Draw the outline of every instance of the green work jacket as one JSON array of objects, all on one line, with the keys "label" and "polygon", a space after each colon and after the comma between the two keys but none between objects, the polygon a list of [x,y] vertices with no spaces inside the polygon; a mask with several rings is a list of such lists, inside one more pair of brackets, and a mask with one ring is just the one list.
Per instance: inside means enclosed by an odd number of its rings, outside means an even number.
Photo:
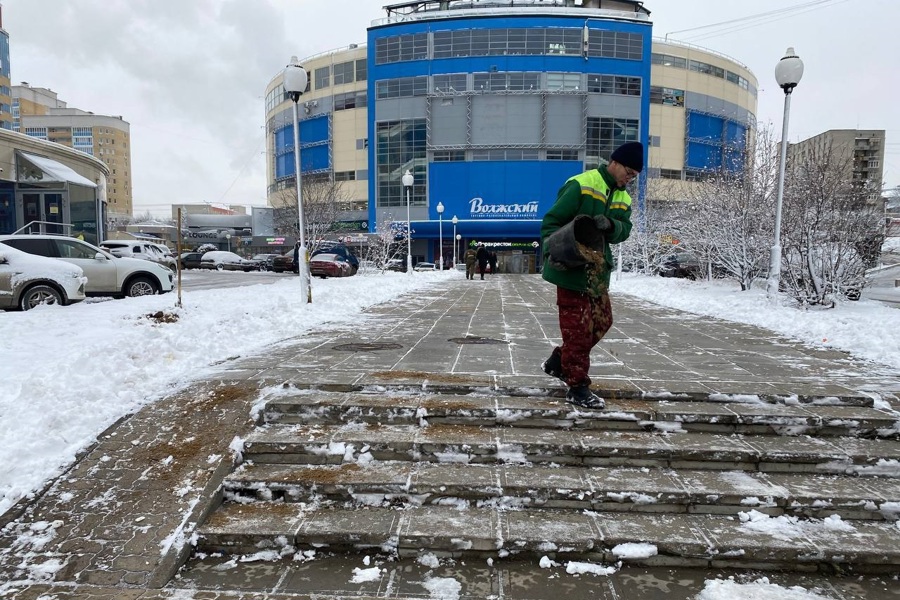
[{"label": "green work jacket", "polygon": [[[542,272],[543,279],[560,287],[587,293],[596,297],[608,290],[613,261],[610,245],[627,240],[632,229],[631,216],[631,197],[624,188],[616,188],[615,180],[603,165],[598,168],[570,178],[560,189],[555,203],[544,216],[541,229],[543,265]],[[600,273],[589,273],[588,269],[595,268],[590,265],[580,268],[563,270],[553,267],[548,259],[546,241],[549,236],[574,219],[577,215],[606,216],[612,225],[612,230],[605,232],[603,250],[605,265]]]}]

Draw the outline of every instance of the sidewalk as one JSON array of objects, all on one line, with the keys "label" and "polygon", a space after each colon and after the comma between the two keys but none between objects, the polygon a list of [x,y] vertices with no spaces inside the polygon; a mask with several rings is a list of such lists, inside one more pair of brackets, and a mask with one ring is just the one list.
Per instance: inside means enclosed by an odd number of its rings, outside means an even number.
[{"label": "sidewalk", "polygon": [[[536,276],[497,275],[484,281],[450,280],[446,285],[372,309],[357,327],[322,331],[294,339],[265,356],[237,358],[215,379],[201,383],[122,421],[105,433],[75,466],[29,505],[18,505],[19,517],[0,522],[0,583],[0,598],[179,598],[181,582],[173,577],[189,555],[194,531],[218,505],[222,480],[234,467],[233,439],[249,437],[257,424],[260,389],[281,385],[341,392],[394,384],[428,387],[532,390],[535,395],[562,396],[564,386],[541,372],[540,364],[559,341],[554,289]],[[613,293],[615,325],[594,353],[591,374],[596,388],[612,399],[662,398],[724,400],[733,397],[816,399],[837,398],[848,405],[869,406],[878,398],[900,410],[900,376],[890,370],[855,360],[840,352],[810,348],[758,328],[681,313]],[[267,578],[264,587],[248,587],[247,577],[211,570],[204,581],[217,581],[217,588],[197,598],[281,598],[290,586]],[[900,592],[882,590],[882,580],[873,578],[861,583],[869,598],[897,598]],[[322,592],[331,590],[335,597],[356,597],[324,585],[326,571],[336,559],[311,561],[306,569],[321,567]],[[509,565],[503,577],[520,582],[534,576],[523,564]],[[409,598],[387,589],[374,592],[371,597]],[[506,592],[497,598],[541,597]],[[681,573],[683,580],[698,579],[696,574]],[[841,582],[826,582],[836,594]],[[785,582],[803,580],[799,576],[785,576]],[[691,590],[702,589],[702,575]]]}]

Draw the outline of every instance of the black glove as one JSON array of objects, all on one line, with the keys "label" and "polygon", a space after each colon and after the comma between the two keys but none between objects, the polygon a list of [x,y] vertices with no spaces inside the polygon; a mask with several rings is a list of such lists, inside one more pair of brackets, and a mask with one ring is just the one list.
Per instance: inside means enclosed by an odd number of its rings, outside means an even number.
[{"label": "black glove", "polygon": [[612,229],[612,224],[608,218],[602,215],[594,216],[594,219],[597,229],[602,232],[604,231],[608,231]]}]

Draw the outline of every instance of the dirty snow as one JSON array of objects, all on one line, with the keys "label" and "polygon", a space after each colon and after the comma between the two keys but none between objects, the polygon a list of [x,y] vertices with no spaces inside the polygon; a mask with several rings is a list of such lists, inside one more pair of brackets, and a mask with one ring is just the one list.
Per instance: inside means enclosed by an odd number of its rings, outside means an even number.
[{"label": "dirty snow", "polygon": [[751,583],[743,584],[738,583],[733,580],[707,580],[703,591],[696,598],[696,600],[828,600],[838,600],[829,596],[824,596],[811,592],[800,586],[795,586],[788,588],[769,583],[769,579],[764,577]]}]

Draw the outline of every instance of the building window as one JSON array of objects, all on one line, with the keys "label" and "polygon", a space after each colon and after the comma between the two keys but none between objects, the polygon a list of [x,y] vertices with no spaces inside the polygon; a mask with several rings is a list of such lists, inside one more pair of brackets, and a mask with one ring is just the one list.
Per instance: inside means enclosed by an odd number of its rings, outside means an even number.
[{"label": "building window", "polygon": [[639,140],[639,120],[608,117],[588,117],[587,122],[586,151],[586,162],[590,164],[597,164],[601,159],[607,161],[614,149],[626,142]]},{"label": "building window", "polygon": [[572,90],[572,91],[581,89],[582,85],[582,75],[579,73],[547,73],[547,90],[552,91]]},{"label": "building window", "polygon": [[663,179],[678,180],[682,180],[682,171],[673,169],[664,169],[660,168],[659,171],[659,178]]},{"label": "building window", "polygon": [[377,207],[406,206],[406,199],[401,179],[404,173],[408,170],[414,175],[414,184],[411,193],[411,205],[424,206],[426,202],[427,179],[426,136],[426,122],[423,118],[376,123],[376,146],[375,150],[377,174]]},{"label": "building window", "polygon": [[433,79],[434,93],[462,92],[467,90],[467,75],[464,73],[453,73],[455,74],[434,75]]},{"label": "building window", "polygon": [[336,94],[334,97],[334,110],[336,111],[357,108],[362,108],[367,106],[367,95],[365,91],[359,92],[352,92],[341,94]]},{"label": "building window", "polygon": [[547,160],[553,160],[578,161],[578,150],[565,150],[561,149],[559,150],[548,150],[546,154]]},{"label": "building window", "polygon": [[[445,31],[436,31],[433,35],[433,55],[434,59],[473,56],[546,55],[579,56],[583,53],[582,28],[502,28],[498,29],[480,29]],[[643,38],[640,34],[591,30],[588,52],[588,56],[642,60]]]},{"label": "building window", "polygon": [[367,59],[359,59],[355,61],[355,73],[356,81],[367,81]]},{"label": "building window", "polygon": [[334,85],[352,83],[354,80],[354,76],[355,66],[353,61],[346,62],[337,64],[333,66]]},{"label": "building window", "polygon": [[435,151],[433,154],[433,162],[461,162],[465,161],[465,151],[461,150],[451,150],[449,151]]},{"label": "building window", "polygon": [[748,80],[737,74],[719,67],[698,61],[688,60],[682,57],[655,53],[651,55],[651,64],[655,64],[677,68],[686,69],[724,79],[729,82],[737,85],[741,88],[750,91],[755,97],[757,94],[757,89],[750,84]]},{"label": "building window", "polygon": [[421,76],[417,77],[411,77],[376,81],[376,99],[381,99],[422,96],[427,95],[428,89],[428,80],[427,76]]},{"label": "building window", "polygon": [[588,75],[588,92],[618,95],[641,96],[641,78],[637,77],[620,76],[612,75]]},{"label": "building window", "polygon": [[417,33],[376,39],[376,64],[387,64],[405,61],[427,59],[428,37],[426,33]]},{"label": "building window", "polygon": [[342,172],[335,172],[334,177],[334,182],[348,181],[352,181],[356,179],[356,171],[344,171]]},{"label": "building window", "polygon": [[315,70],[315,87],[317,90],[329,87],[330,83],[330,67],[326,66]]},{"label": "building window", "polygon": [[657,86],[651,86],[650,91],[650,103],[655,104],[659,104],[669,106],[684,107],[685,92],[682,90]]},{"label": "building window", "polygon": [[535,149],[478,149],[472,151],[472,161],[514,161],[539,160],[540,156],[539,150]]}]

